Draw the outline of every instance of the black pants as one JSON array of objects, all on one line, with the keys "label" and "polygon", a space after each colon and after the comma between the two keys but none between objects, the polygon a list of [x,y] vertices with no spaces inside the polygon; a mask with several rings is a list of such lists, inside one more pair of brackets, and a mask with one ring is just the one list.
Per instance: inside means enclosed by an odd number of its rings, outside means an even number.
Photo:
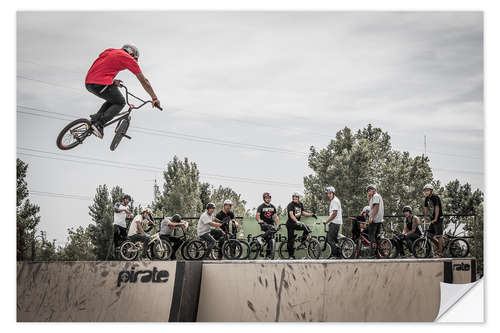
[{"label": "black pants", "polygon": [[368,232],[371,244],[370,243],[371,251],[371,255],[374,256],[376,255],[375,245],[377,241],[378,236],[380,233],[382,223],[377,223],[373,222],[368,225]]},{"label": "black pants", "polygon": [[338,241],[338,237],[340,226],[339,224],[331,223],[330,223],[328,227],[327,238],[327,242],[331,247],[332,253],[331,251],[331,256],[337,256],[338,254],[338,249],[337,245]]},{"label": "black pants", "polygon": [[127,229],[118,225],[114,224],[113,227],[114,231],[113,233],[114,243],[115,247],[121,246],[120,245],[120,243],[125,240],[127,239]]},{"label": "black pants", "polygon": [[420,235],[416,233],[412,233],[412,234],[406,236],[405,238],[406,240],[407,246],[410,252],[413,252],[413,244],[417,238],[418,239],[420,236]]},{"label": "black pants", "polygon": [[144,259],[145,258],[147,257],[147,250],[150,237],[140,234],[136,234],[129,237],[130,241],[134,242],[139,241],[141,241],[143,244],[143,251],[142,255]]},{"label": "black pants", "polygon": [[92,116],[93,120],[100,123],[102,125],[109,121],[121,111],[126,104],[125,99],[119,90],[118,86],[114,85],[114,84],[106,86],[107,85],[91,84],[86,84],[87,90],[97,96],[105,100],[98,112]]},{"label": "black pants", "polygon": [[168,242],[172,244],[172,254],[171,259],[174,260],[176,259],[176,253],[180,246],[182,245],[183,241],[178,237],[167,235],[160,235],[160,237],[162,240],[166,240]]},{"label": "black pants", "polygon": [[266,251],[266,256],[271,256],[273,251],[274,251],[274,226],[270,224],[264,222],[264,223],[260,224],[261,230],[264,233],[263,237],[266,242],[267,246]]},{"label": "black pants", "polygon": [[298,230],[302,230],[303,232],[303,237],[306,237],[310,232],[309,228],[304,224],[302,223],[288,222],[286,223],[287,231],[287,249],[290,257],[294,256],[295,249],[294,245],[295,239],[295,231]]},{"label": "black pants", "polygon": [[207,244],[207,251],[203,257],[208,258],[209,254],[210,254],[217,243],[216,240],[218,241],[219,245],[219,257],[221,254],[222,243],[224,240],[222,231],[217,229],[212,229],[211,231],[200,236],[200,239],[204,240]]}]

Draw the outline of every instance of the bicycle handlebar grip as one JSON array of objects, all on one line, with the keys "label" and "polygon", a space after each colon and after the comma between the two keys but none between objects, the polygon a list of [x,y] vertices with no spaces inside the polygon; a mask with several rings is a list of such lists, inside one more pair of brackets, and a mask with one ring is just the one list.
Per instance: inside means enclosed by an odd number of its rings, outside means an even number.
[{"label": "bicycle handlebar grip", "polygon": [[163,108],[159,106],[154,105],[156,106],[155,107],[159,109],[161,111],[163,111]]}]

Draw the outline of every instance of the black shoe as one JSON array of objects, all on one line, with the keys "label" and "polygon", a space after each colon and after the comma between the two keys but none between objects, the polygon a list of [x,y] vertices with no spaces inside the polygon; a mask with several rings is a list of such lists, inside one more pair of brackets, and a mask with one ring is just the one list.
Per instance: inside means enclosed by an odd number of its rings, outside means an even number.
[{"label": "black shoe", "polygon": [[294,256],[290,256],[289,259],[292,260],[296,260],[296,257]]},{"label": "black shoe", "polygon": [[103,130],[103,126],[98,122],[95,123],[91,125],[93,132],[94,135],[99,138],[102,139],[104,134]]}]

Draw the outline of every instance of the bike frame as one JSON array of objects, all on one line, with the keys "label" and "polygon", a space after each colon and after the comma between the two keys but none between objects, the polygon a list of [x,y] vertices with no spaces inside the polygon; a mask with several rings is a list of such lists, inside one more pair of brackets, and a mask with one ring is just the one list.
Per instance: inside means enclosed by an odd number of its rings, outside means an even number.
[{"label": "bike frame", "polygon": [[[131,114],[132,110],[136,110],[141,108],[145,105],[153,102],[151,101],[146,101],[140,98],[129,92],[126,86],[122,84],[121,83],[119,87],[120,87],[125,89],[125,93],[126,103],[129,107],[127,111],[120,112],[120,113],[115,116],[112,120],[103,125],[103,127],[106,127],[111,125],[119,121],[124,119],[128,119],[129,115]],[[138,106],[136,106],[132,104],[130,104],[129,99],[129,95],[142,102],[143,103]]]}]

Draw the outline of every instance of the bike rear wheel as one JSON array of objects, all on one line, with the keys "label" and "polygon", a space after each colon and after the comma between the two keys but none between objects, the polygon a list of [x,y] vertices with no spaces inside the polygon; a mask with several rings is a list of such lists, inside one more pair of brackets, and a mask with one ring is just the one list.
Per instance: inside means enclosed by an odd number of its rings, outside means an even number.
[{"label": "bike rear wheel", "polygon": [[311,238],[307,246],[307,254],[309,258],[314,259],[319,259],[321,255],[321,246],[320,242],[316,239],[315,238]]},{"label": "bike rear wheel", "polygon": [[242,256],[243,248],[239,240],[234,239],[230,239],[226,241],[225,241],[222,247],[222,253],[224,258],[231,260],[236,260],[240,258]]},{"label": "bike rear wheel", "polygon": [[431,241],[425,238],[420,238],[416,240],[415,241],[413,245],[413,253],[416,258],[425,258],[430,256],[431,250]]},{"label": "bike rear wheel", "polygon": [[130,261],[137,259],[139,252],[139,250],[137,246],[131,241],[126,241],[121,244],[119,252],[120,252],[120,256],[123,260]]},{"label": "bike rear wheel", "polygon": [[460,257],[462,258],[467,256],[469,252],[469,246],[468,242],[464,239],[460,238],[459,238],[452,240],[450,243],[450,253],[452,257]]},{"label": "bike rear wheel", "polygon": [[126,133],[128,129],[130,123],[128,119],[122,119],[116,127],[115,132],[116,133],[111,143],[110,148],[111,151],[114,151],[117,147]]},{"label": "bike rear wheel", "polygon": [[59,149],[64,150],[68,150],[73,148],[81,144],[85,140],[87,136],[91,135],[91,122],[87,119],[82,118],[74,121],[70,123],[62,129],[58,136],[56,140],[56,144]]},{"label": "bike rear wheel", "polygon": [[385,238],[381,238],[377,243],[377,253],[379,258],[384,259],[388,258],[391,252],[392,246],[391,241]]},{"label": "bike rear wheel", "polygon": [[[297,259],[303,259],[307,258],[308,254],[307,253],[307,244],[303,243],[300,242],[296,240],[294,243],[294,257]],[[287,247],[287,242],[281,242],[279,249],[279,255],[281,259],[290,259],[290,254]]]},{"label": "bike rear wheel", "polygon": [[250,260],[254,260],[258,258],[260,256],[262,248],[258,241],[254,240],[250,243],[250,252],[248,258]]}]

